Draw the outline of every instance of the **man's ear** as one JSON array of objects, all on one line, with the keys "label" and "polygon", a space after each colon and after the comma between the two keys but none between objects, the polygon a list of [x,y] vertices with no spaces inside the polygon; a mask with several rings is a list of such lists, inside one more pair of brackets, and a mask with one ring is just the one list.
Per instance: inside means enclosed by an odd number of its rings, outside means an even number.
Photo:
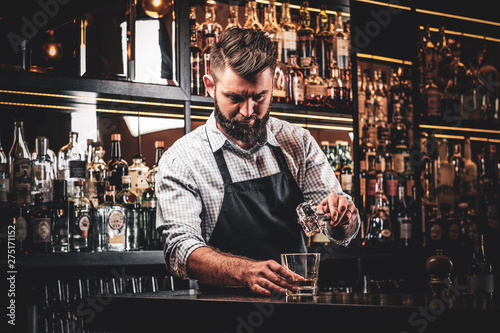
[{"label": "man's ear", "polygon": [[203,76],[203,80],[207,91],[211,97],[215,99],[215,84],[214,79],[212,75],[208,74]]}]

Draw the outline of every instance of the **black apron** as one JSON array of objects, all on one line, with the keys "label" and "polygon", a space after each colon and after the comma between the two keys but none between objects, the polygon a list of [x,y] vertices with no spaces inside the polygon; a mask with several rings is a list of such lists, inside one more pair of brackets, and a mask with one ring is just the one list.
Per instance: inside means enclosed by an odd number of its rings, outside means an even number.
[{"label": "black apron", "polygon": [[221,148],[213,154],[224,181],[224,197],[217,223],[209,240],[208,244],[222,251],[259,260],[265,260],[272,259],[281,264],[280,254],[285,253],[303,253],[307,252],[305,235],[297,220],[296,208],[304,199],[303,195],[288,167],[281,148],[272,146],[268,144],[271,148],[281,171],[275,175],[233,183]]}]

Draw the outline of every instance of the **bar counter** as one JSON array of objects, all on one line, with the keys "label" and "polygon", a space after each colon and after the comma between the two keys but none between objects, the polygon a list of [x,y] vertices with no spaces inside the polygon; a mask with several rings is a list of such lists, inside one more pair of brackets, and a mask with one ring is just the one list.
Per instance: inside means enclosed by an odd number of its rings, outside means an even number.
[{"label": "bar counter", "polygon": [[101,295],[89,297],[87,301],[88,307],[81,309],[86,311],[82,317],[87,328],[115,332],[271,332],[302,332],[319,329],[335,332],[367,332],[371,331],[392,332],[500,332],[500,305],[498,294],[476,295],[462,293],[457,289],[452,287],[448,296],[359,293],[321,292],[318,296],[293,299],[280,294],[263,297],[240,291],[219,293],[188,290],[116,295]]}]

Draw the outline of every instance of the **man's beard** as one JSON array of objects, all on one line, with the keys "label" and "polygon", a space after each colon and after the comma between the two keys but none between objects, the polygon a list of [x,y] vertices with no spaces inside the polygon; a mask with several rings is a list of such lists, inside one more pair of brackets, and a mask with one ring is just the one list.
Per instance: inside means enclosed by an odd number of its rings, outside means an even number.
[{"label": "man's beard", "polygon": [[[222,130],[229,136],[236,140],[246,143],[255,143],[262,138],[265,133],[267,124],[269,117],[270,110],[268,109],[264,117],[260,118],[255,114],[253,114],[249,117],[245,117],[238,115],[238,117],[231,120],[226,118],[222,113],[219,107],[216,98],[214,104],[215,117]],[[253,125],[247,124],[243,124],[240,122],[246,120],[254,120]]]}]

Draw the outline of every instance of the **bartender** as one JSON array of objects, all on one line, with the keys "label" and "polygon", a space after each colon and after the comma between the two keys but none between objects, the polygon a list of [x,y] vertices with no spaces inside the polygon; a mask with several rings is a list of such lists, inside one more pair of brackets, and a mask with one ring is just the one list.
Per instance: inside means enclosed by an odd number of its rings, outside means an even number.
[{"label": "bartender", "polygon": [[297,220],[296,206],[308,199],[317,204],[318,213],[328,213],[331,217],[323,233],[335,244],[346,246],[359,230],[360,223],[357,209],[349,196],[344,193],[326,157],[315,140],[307,130],[270,116],[269,109],[272,98],[274,73],[277,62],[277,49],[265,32],[248,29],[232,28],[225,31],[211,50],[210,75],[204,75],[204,81],[207,91],[214,100],[214,110],[205,124],[176,141],[164,154],[160,160],[156,183],[157,206],[157,228],[164,238],[164,256],[169,273],[177,277],[195,279],[202,285],[230,287],[246,287],[253,293],[265,295],[297,288],[292,285],[293,276],[279,263],[281,253],[307,252],[305,235]]}]

